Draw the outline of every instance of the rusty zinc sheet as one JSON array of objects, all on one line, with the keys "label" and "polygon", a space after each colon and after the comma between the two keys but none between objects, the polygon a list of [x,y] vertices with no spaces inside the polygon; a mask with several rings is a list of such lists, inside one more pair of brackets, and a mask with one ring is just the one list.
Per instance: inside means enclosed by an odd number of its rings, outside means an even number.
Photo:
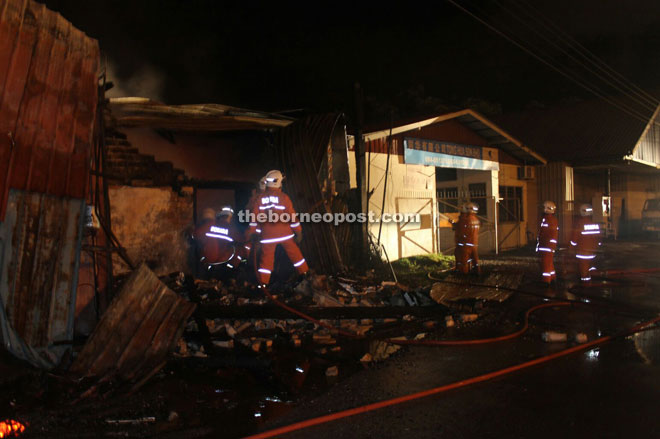
[{"label": "rusty zinc sheet", "polygon": [[101,378],[117,377],[123,380],[138,380],[145,376],[149,376],[152,371],[162,365],[167,354],[173,349],[181,335],[188,320],[196,306],[176,294],[160,281],[147,265],[143,264],[134,271],[112,302],[70,369],[73,373]]},{"label": "rusty zinc sheet", "polygon": [[[329,144],[341,118],[337,113],[312,116],[299,120],[279,131],[277,138],[277,150],[281,167],[287,178],[287,190],[296,210],[300,213],[331,213],[330,206],[326,206],[319,181],[319,172]],[[310,267],[321,273],[335,273],[341,271],[344,267],[333,224],[324,222],[318,223],[306,222],[302,224],[304,237],[301,243],[301,249]]]},{"label": "rusty zinc sheet", "polygon": [[98,95],[97,78],[99,51],[97,42],[75,28],[58,14],[49,10],[42,4],[29,0],[0,0],[0,335],[3,346],[15,355],[39,367],[49,368],[55,366],[71,343],[81,231],[81,218],[88,178],[93,131]]},{"label": "rusty zinc sheet", "polygon": [[0,222],[3,217],[10,188],[76,198],[84,198],[87,185],[92,136],[98,96],[97,77],[99,61],[99,50],[97,41],[88,37],[55,12],[49,10],[42,4],[28,0],[0,0]]},{"label": "rusty zinc sheet", "polygon": [[83,200],[70,199],[11,189],[5,220],[0,223],[0,338],[4,347],[14,355],[38,367],[51,368],[58,364],[61,357],[70,344],[73,332],[76,280],[82,227],[81,221],[85,204]]}]

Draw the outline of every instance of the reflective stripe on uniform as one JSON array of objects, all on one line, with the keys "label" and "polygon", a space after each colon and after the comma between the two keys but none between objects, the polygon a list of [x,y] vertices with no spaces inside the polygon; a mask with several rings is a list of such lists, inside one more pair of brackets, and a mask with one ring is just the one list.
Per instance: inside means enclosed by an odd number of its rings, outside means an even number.
[{"label": "reflective stripe on uniform", "polygon": [[582,255],[576,254],[576,258],[588,260],[593,259],[597,256],[595,255]]},{"label": "reflective stripe on uniform", "polygon": [[294,267],[298,267],[304,264],[305,263],[305,259],[303,257],[303,259],[293,264]]},{"label": "reflective stripe on uniform", "polygon": [[205,235],[209,237],[217,238],[226,240],[232,242],[233,242],[233,239],[225,235],[218,234],[207,232]]},{"label": "reflective stripe on uniform", "polygon": [[292,238],[296,235],[294,234],[292,234],[284,237],[268,239],[261,240],[261,242],[262,244],[271,243],[281,242]]}]

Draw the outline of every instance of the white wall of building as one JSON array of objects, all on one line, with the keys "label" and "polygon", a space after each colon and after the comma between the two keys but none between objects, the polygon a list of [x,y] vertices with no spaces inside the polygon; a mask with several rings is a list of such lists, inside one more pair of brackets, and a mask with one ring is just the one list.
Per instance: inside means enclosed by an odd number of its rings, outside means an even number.
[{"label": "white wall of building", "polygon": [[[383,212],[391,214],[400,213],[420,213],[421,222],[405,224],[395,223],[382,223],[380,242],[384,245],[390,259],[394,260],[404,257],[437,252],[435,231],[436,203],[435,167],[419,165],[405,165],[401,156],[391,154],[390,159],[384,209],[383,208],[383,190],[385,186],[385,171],[387,167],[387,154],[372,153],[369,180],[369,191],[373,191],[369,201],[368,211],[378,216]],[[353,151],[349,156],[349,165],[351,173],[351,187],[355,187],[355,157]],[[377,221],[369,225],[370,232],[377,242],[380,225]]]}]

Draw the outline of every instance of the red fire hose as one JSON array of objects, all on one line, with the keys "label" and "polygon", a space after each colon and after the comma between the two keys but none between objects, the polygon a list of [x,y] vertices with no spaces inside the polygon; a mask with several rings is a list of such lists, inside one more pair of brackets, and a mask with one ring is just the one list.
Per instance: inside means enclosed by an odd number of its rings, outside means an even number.
[{"label": "red fire hose", "polygon": [[269,292],[267,288],[262,288],[266,296],[277,305],[298,316],[313,323],[347,337],[354,338],[363,338],[359,335],[324,323],[319,320],[312,317],[294,308],[287,305],[276,298]]},{"label": "red fire hose", "polygon": [[647,269],[639,269],[617,270],[602,270],[599,272],[607,276],[608,275],[632,275],[637,274],[656,273],[660,272],[660,268],[649,268]]},{"label": "red fire hose", "polygon": [[610,341],[615,338],[633,334],[659,322],[660,316],[635,326],[616,336],[607,336],[532,360],[464,380],[419,392],[366,405],[310,419],[250,436],[246,439],[256,439],[269,438],[300,430],[364,413],[422,398],[477,383],[486,381],[537,365],[578,352],[586,350]]},{"label": "red fire hose", "polygon": [[527,310],[524,317],[524,326],[519,330],[509,334],[501,336],[481,339],[459,340],[408,340],[388,339],[384,341],[394,344],[403,345],[437,346],[452,346],[475,345],[485,344],[509,340],[521,336],[529,327],[529,318],[530,314],[537,310],[549,307],[570,306],[574,305],[576,303],[566,302],[548,302],[533,307]]}]

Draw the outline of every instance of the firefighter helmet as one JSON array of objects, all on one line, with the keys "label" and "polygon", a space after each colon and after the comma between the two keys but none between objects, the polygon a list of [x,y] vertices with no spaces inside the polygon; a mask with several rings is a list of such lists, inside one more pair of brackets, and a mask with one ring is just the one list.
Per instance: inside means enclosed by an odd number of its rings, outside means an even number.
[{"label": "firefighter helmet", "polygon": [[216,213],[214,209],[210,208],[204,208],[202,212],[201,219],[204,220],[215,220],[216,216]]},{"label": "firefighter helmet", "polygon": [[550,201],[546,201],[543,203],[543,207],[544,213],[553,214],[554,214],[556,210],[556,206],[554,202]]},{"label": "firefighter helmet", "polygon": [[220,211],[219,210],[215,218],[221,218],[225,216],[232,216],[234,213],[233,209],[229,206],[223,206]]},{"label": "firefighter helmet", "polygon": [[585,203],[580,206],[580,215],[584,217],[589,216],[590,216],[593,214],[593,210],[592,205],[588,204]]},{"label": "firefighter helmet", "polygon": [[284,177],[282,173],[278,170],[271,170],[265,175],[264,179],[267,187],[272,188],[281,188]]},{"label": "firefighter helmet", "polygon": [[464,205],[464,212],[468,213],[472,213],[471,212],[476,214],[479,210],[479,206],[475,203],[473,202],[469,202],[465,204]]}]

